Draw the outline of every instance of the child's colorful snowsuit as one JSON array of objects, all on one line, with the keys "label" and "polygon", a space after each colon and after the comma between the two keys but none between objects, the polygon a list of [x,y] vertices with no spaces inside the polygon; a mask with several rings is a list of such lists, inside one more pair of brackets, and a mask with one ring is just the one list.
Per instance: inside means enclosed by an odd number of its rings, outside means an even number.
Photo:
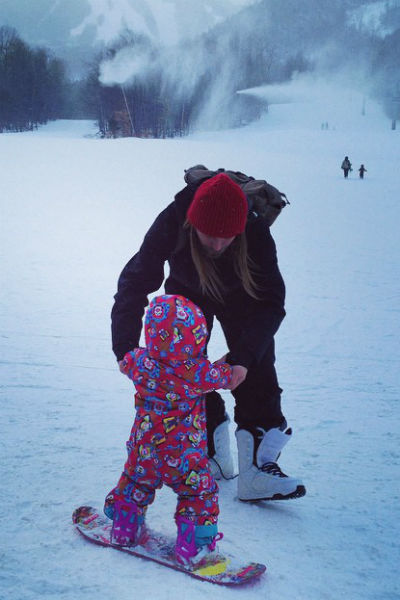
[{"label": "child's colorful snowsuit", "polygon": [[110,509],[116,500],[135,504],[144,508],[154,501],[156,489],[161,488],[164,483],[172,488],[178,496],[176,515],[189,519],[197,526],[216,524],[218,514],[218,488],[208,466],[204,393],[227,386],[231,378],[231,368],[227,363],[211,364],[205,354],[207,331],[206,321],[201,310],[189,300],[180,296],[163,295],[152,300],[146,314],[145,323],[146,349],[138,348],[126,354],[123,363],[123,370],[135,384],[136,417],[127,446],[128,458],[118,484],[106,498],[106,508]]}]

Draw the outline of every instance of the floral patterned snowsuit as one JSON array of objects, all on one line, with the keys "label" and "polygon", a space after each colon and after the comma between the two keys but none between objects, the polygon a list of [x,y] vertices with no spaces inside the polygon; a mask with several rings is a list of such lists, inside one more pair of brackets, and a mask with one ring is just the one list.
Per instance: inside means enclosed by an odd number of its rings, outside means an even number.
[{"label": "floral patterned snowsuit", "polygon": [[215,524],[219,513],[218,502],[218,487],[209,469],[207,453],[207,442],[204,393],[228,386],[232,375],[231,367],[225,363],[211,364],[205,356],[207,333],[206,321],[201,310],[189,300],[180,296],[163,295],[153,299],[146,313],[145,324],[146,349],[138,348],[126,354],[123,363],[123,370],[135,384],[136,416],[127,445],[128,457],[123,472],[117,485],[106,498],[106,505],[119,500],[134,502],[143,509],[153,502],[156,490],[166,483],[178,496],[176,513],[190,519],[197,525]]}]

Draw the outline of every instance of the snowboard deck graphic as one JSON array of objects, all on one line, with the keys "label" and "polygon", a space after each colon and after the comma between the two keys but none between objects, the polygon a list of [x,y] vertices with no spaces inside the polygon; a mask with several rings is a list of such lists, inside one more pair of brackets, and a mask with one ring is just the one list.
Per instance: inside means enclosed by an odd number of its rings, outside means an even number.
[{"label": "snowboard deck graphic", "polygon": [[90,541],[99,545],[108,546],[140,558],[147,559],[195,578],[216,584],[228,586],[236,586],[255,581],[265,572],[266,568],[265,564],[255,563],[240,564],[234,559],[228,556],[220,557],[215,557],[197,570],[191,570],[177,563],[175,559],[174,546],[176,541],[148,528],[147,527],[139,545],[133,547],[116,545],[110,542],[110,536],[112,521],[95,508],[88,506],[82,506],[73,511],[72,520],[80,534]]}]

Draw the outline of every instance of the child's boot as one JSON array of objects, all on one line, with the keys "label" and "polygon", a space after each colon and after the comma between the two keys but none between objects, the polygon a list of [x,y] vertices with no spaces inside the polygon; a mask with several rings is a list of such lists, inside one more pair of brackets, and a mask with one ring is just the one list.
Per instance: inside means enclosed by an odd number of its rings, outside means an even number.
[{"label": "child's boot", "polygon": [[[215,564],[213,570],[214,574],[225,571],[226,567],[226,563],[225,558],[219,555],[216,542],[223,538],[223,534],[218,532],[217,525],[207,525],[197,526],[191,521],[181,516],[176,516],[176,522],[178,530],[175,550],[177,563],[194,570],[208,566],[211,558]],[[220,556],[220,560],[215,560]],[[215,568],[220,569],[215,572]]]},{"label": "child's boot", "polygon": [[131,502],[125,502],[120,500],[116,500],[113,506],[113,523],[110,537],[111,543],[117,544],[123,546],[130,546],[138,544],[140,539],[144,523],[145,513],[145,508],[139,506],[135,503]]}]

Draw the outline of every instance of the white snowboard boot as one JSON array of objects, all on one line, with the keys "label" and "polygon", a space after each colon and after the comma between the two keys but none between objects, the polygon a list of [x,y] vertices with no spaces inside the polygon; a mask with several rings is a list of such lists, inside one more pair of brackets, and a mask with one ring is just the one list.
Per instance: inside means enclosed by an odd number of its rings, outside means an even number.
[{"label": "white snowboard boot", "polygon": [[215,450],[214,456],[210,458],[209,462],[211,471],[215,479],[231,479],[235,477],[233,461],[230,448],[229,426],[230,420],[228,418],[218,426],[216,428],[213,435]]},{"label": "white snowboard boot", "polygon": [[243,429],[236,430],[239,460],[238,496],[241,501],[271,500],[281,500],[302,497],[306,492],[304,485],[300,480],[288,476],[283,473],[276,462],[283,447],[289,440],[292,433],[290,429],[282,431],[276,427],[266,432],[260,428],[262,439],[256,454],[257,465],[254,464],[254,439],[252,433]]}]

